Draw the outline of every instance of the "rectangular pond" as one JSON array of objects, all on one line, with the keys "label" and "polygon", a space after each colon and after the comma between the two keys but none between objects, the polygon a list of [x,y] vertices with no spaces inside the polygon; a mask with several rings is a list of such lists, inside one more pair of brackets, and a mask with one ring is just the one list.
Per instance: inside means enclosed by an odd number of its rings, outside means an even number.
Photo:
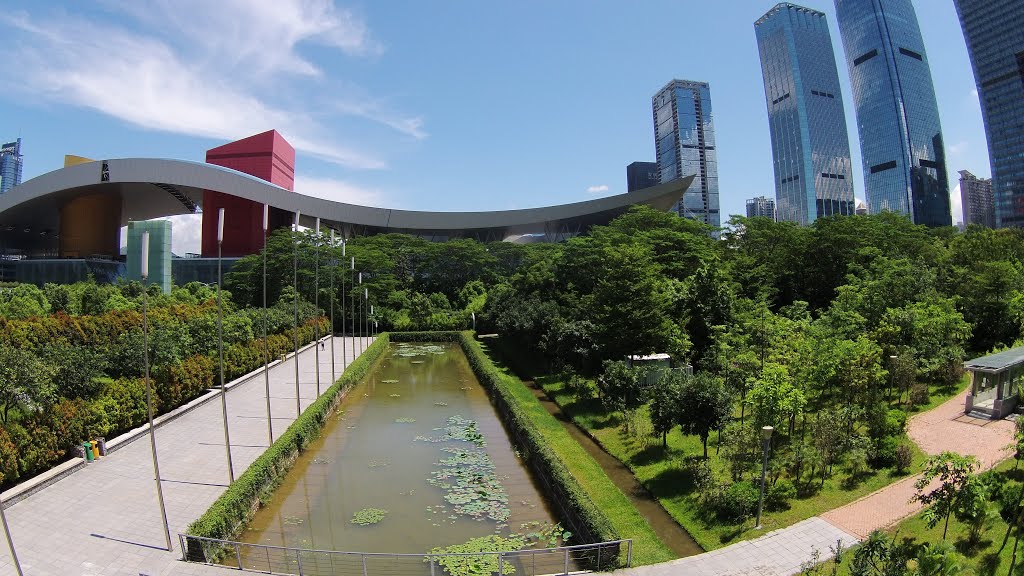
[{"label": "rectangular pond", "polygon": [[481,536],[522,534],[542,547],[561,545],[552,539],[550,528],[557,522],[538,486],[516,454],[494,407],[473,373],[462,350],[456,344],[393,344],[369,376],[350,390],[318,439],[301,455],[268,506],[260,509],[240,540],[251,543],[293,548],[396,553],[428,553],[432,548],[460,544]]}]

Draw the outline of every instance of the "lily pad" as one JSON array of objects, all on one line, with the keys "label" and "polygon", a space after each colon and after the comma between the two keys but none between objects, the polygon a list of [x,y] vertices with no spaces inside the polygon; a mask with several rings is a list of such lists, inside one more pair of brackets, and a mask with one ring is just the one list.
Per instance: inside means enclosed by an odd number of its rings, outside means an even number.
[{"label": "lily pad", "polygon": [[368,508],[357,511],[351,519],[351,523],[364,526],[376,524],[382,521],[388,512],[387,510],[376,508]]}]

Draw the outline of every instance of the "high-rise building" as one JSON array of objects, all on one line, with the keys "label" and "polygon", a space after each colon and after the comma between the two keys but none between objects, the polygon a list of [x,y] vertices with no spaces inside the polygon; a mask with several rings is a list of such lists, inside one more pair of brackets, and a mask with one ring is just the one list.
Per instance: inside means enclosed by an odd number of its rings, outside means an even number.
[{"label": "high-rise building", "polygon": [[638,161],[627,165],[627,192],[631,192],[654,186],[659,183],[658,177],[657,162],[644,162]]},{"label": "high-rise building", "polygon": [[20,184],[22,179],[22,172],[23,158],[21,152],[21,137],[12,142],[4,143],[0,149],[0,194],[3,194],[12,188]]},{"label": "high-rise building", "polygon": [[979,178],[966,170],[959,171],[960,179],[961,199],[964,225],[977,224],[991,228],[996,227],[996,217],[993,193],[993,184],[991,179]]},{"label": "high-rise building", "polygon": [[868,209],[873,215],[886,210],[908,214],[915,223],[936,226],[951,226],[950,200],[942,134],[929,63],[911,0],[835,0],[836,12],[849,70],[859,131]]},{"label": "high-rise building", "polygon": [[788,3],[779,3],[754,23],[763,76],[772,147],[779,220],[791,221],[806,225],[818,218],[835,214],[852,215],[855,210],[851,159],[839,78],[825,13]]},{"label": "high-rise building", "polygon": [[[981,103],[989,151],[992,177],[992,192],[995,202],[995,227],[1024,227],[1024,129],[1024,48],[1024,35],[1020,23],[1024,18],[1024,4],[1019,0],[954,0],[964,34]],[[965,202],[965,224],[969,223],[966,214],[967,207]]]},{"label": "high-rise building", "polygon": [[757,217],[764,217],[776,220],[776,205],[775,200],[763,196],[758,197],[746,200],[746,215],[748,218]]},{"label": "high-rise building", "polygon": [[659,184],[688,176],[696,175],[691,184],[673,210],[681,216],[698,220],[716,228],[720,226],[719,194],[716,151],[709,85],[705,82],[697,82],[677,79],[670,82],[652,98]]},{"label": "high-rise building", "polygon": [[141,262],[142,238],[143,232],[149,232],[148,261],[148,275],[146,284],[157,284],[164,293],[170,293],[172,277],[171,268],[172,225],[169,220],[129,221],[127,228],[127,247],[126,258],[127,276],[129,280],[141,281]]}]

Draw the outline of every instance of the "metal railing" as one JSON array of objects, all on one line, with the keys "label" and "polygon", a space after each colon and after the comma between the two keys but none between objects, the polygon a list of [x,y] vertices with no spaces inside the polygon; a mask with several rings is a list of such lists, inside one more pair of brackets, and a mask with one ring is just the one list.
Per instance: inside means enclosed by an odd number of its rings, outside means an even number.
[{"label": "metal railing", "polygon": [[[514,551],[450,554],[416,554],[353,552],[293,548],[246,543],[179,534],[179,541],[183,561],[224,566],[240,570],[270,574],[309,576],[347,575],[358,576],[445,576],[445,565],[471,564],[477,573],[491,573],[500,576],[513,573],[519,576],[535,576],[602,571],[631,566],[632,539],[541,549],[526,549]],[[626,548],[623,562],[622,545]]]}]

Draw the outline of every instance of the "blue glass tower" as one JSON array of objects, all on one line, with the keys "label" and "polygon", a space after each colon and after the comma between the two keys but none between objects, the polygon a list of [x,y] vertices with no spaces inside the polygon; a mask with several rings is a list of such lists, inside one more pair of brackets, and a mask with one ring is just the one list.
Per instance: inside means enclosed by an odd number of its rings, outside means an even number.
[{"label": "blue glass tower", "polygon": [[854,215],[855,207],[851,159],[838,73],[825,13],[788,3],[779,3],[754,23],[763,75],[772,146],[778,219],[807,225],[817,218],[834,214]]},{"label": "blue glass tower", "polygon": [[22,168],[23,160],[20,149],[21,141],[19,137],[16,141],[3,144],[0,148],[0,194],[4,194],[10,189],[20,184],[22,177]]},{"label": "blue glass tower", "polygon": [[1000,227],[1024,227],[1024,115],[1024,30],[1020,27],[1024,16],[1024,4],[1019,0],[954,0],[964,34],[981,103],[990,157],[992,180],[992,193],[995,205],[995,226]]},{"label": "blue glass tower", "polygon": [[706,82],[672,80],[652,98],[659,182],[663,183],[695,174],[694,179],[682,198],[672,209],[681,216],[698,220],[716,228],[720,226],[719,196],[715,142],[709,86]]},{"label": "blue glass tower", "polygon": [[951,226],[948,180],[941,128],[929,64],[916,16],[911,0],[835,0],[836,12],[850,74],[862,153],[868,210],[873,214],[888,210],[908,214],[915,223],[936,226]]}]

